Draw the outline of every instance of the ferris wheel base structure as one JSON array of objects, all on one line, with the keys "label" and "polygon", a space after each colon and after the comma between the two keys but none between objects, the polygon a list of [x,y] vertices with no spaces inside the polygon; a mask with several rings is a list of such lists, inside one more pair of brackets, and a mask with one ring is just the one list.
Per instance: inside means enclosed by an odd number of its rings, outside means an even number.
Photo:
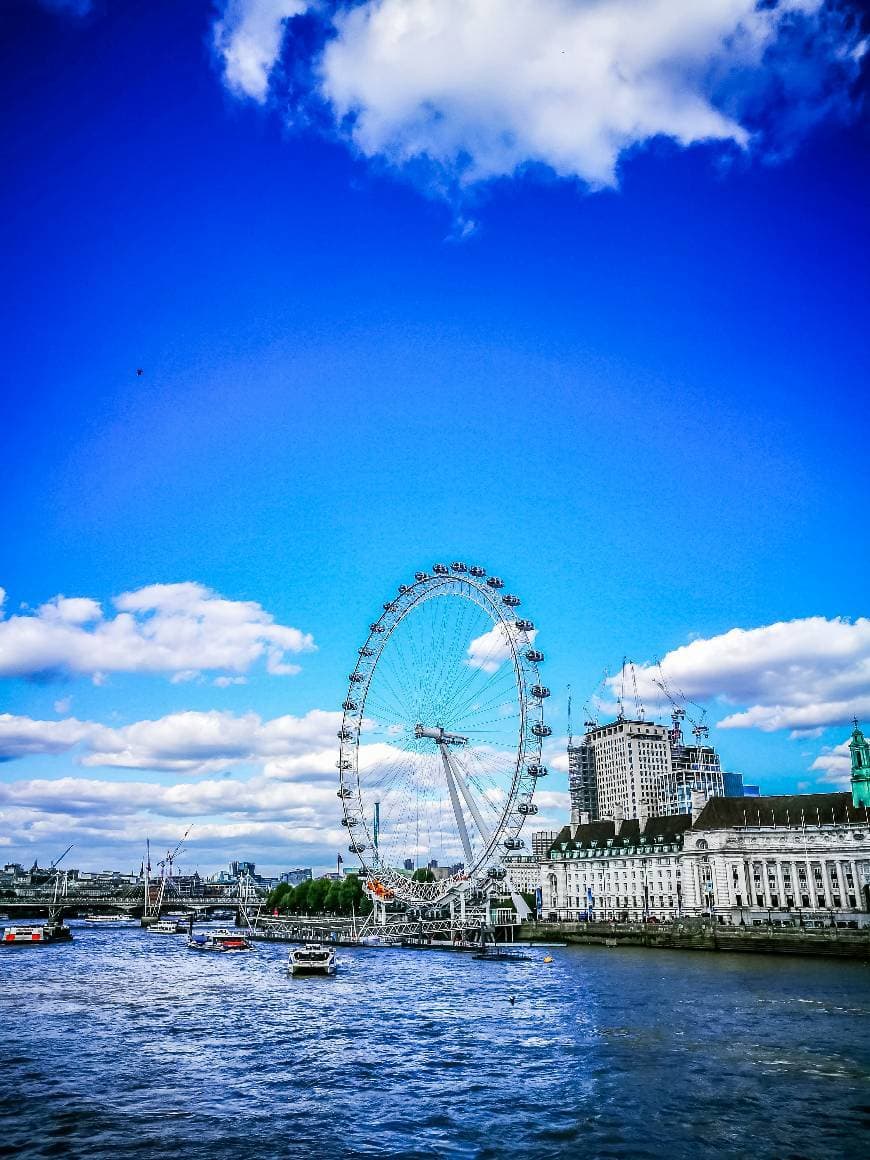
[{"label": "ferris wheel base structure", "polygon": [[[388,904],[395,902],[414,912],[456,904],[462,909],[498,891],[510,894],[519,917],[529,917],[529,907],[506,878],[502,856],[525,848],[520,832],[527,819],[537,813],[533,791],[547,770],[542,761],[542,743],[552,732],[544,723],[543,708],[550,691],[541,683],[539,667],[544,661],[533,621],[518,616],[519,596],[501,591],[505,583],[482,568],[457,562],[416,573],[413,583],[402,584],[370,628],[350,677],[339,736],[339,796],[351,854],[357,855],[375,911],[385,923]],[[427,872],[439,862],[450,867],[448,874]]]}]

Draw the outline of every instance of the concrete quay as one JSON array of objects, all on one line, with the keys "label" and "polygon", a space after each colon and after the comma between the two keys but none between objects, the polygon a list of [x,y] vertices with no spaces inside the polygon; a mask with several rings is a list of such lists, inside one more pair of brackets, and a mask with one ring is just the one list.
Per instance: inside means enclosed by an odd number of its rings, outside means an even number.
[{"label": "concrete quay", "polygon": [[768,926],[756,927],[727,926],[698,919],[686,919],[657,924],[569,922],[524,923],[517,937],[530,942],[559,940],[569,944],[606,946],[611,948],[624,946],[705,951],[739,952],[839,957],[870,960],[870,929],[850,930],[829,927],[812,929],[779,929]]}]

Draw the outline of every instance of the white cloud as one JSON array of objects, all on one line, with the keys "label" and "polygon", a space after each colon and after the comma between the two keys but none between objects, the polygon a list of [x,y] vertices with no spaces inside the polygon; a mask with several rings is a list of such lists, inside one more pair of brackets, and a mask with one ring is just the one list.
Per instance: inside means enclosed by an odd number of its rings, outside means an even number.
[{"label": "white cloud", "polygon": [[845,92],[849,86],[823,83],[831,66],[851,76],[863,51],[857,32],[819,0],[789,0],[759,6],[755,0],[470,0],[346,0],[330,6],[285,0],[229,0],[214,37],[229,88],[263,103],[291,18],[309,8],[321,21],[326,45],[311,63],[315,96],[330,107],[339,130],[367,157],[384,157],[398,167],[423,163],[449,181],[471,182],[513,174],[529,163],[540,163],[561,177],[578,178],[592,187],[615,185],[619,157],[633,147],[663,135],[684,146],[713,139],[743,149],[750,141],[748,106],[761,106],[769,88],[788,109],[791,132],[832,107],[831,90]]},{"label": "white cloud", "polygon": [[0,676],[39,677],[88,675],[99,685],[110,672],[161,672],[174,674],[173,680],[191,679],[204,670],[226,670],[243,673],[263,657],[268,671],[277,676],[299,671],[286,657],[315,648],[311,635],[280,624],[256,602],[230,600],[197,583],[151,585],[115,598],[116,616],[106,619],[100,605],[92,599],[57,596],[34,612],[0,618]]},{"label": "white cloud", "polygon": [[240,715],[213,710],[202,712],[181,712],[116,728],[72,718],[64,721],[43,721],[0,714],[0,761],[40,754],[58,754],[82,747],[81,763],[85,766],[159,770],[195,774],[220,771],[243,762],[261,762],[271,758],[299,758],[304,766],[312,751],[329,749],[333,772],[335,766],[336,734],[341,722],[341,713],[312,710],[302,718],[287,715],[264,722],[256,713]]},{"label": "white cloud", "polygon": [[810,770],[824,774],[819,780],[823,782],[832,784],[839,789],[848,789],[850,785],[851,773],[851,758],[848,739],[836,746],[827,748],[812,763]]},{"label": "white cloud", "polygon": [[[238,755],[255,754],[259,769],[248,777],[210,777],[166,785],[157,780],[114,781],[107,778],[70,776],[29,778],[0,784],[0,830],[3,842],[21,859],[23,850],[45,856],[75,840],[84,866],[139,863],[144,835],[152,837],[152,851],[163,842],[174,846],[188,822],[195,823],[186,862],[202,859],[209,868],[234,856],[251,857],[285,867],[295,864],[329,865],[338,850],[346,850],[348,834],[340,825],[336,763],[340,714],[312,711],[303,718],[278,718],[263,723],[254,715],[180,714],[115,730],[85,722],[36,722],[19,718],[0,718],[0,752],[13,750],[19,754],[58,752],[76,745],[125,744],[127,750],[93,754],[94,764],[108,760],[120,766],[190,772],[192,768],[215,772]],[[568,795],[550,786],[535,795],[541,812],[527,828],[559,828],[567,817]],[[365,771],[395,760],[397,750],[381,741],[362,746],[359,763]]]},{"label": "white cloud", "polygon": [[267,94],[270,74],[279,56],[286,22],[306,11],[310,4],[305,0],[228,0],[221,20],[216,23],[214,31],[215,47],[223,59],[225,83],[237,94],[263,103]]},{"label": "white cloud", "polygon": [[33,755],[53,755],[62,753],[93,737],[98,726],[72,718],[59,721],[42,721],[0,713],[0,762]]},{"label": "white cloud", "polygon": [[[496,672],[503,662],[511,657],[511,643],[518,638],[519,632],[512,623],[499,622],[486,632],[471,641],[467,649],[468,657],[465,663],[470,667],[479,669],[490,674]],[[533,630],[527,634],[528,639],[533,642],[536,636],[537,630]]]},{"label": "white cloud", "polygon": [[[768,732],[785,729],[794,731],[796,736],[810,736],[817,729],[848,722],[854,715],[870,720],[870,619],[856,619],[811,617],[750,629],[736,628],[708,639],[698,639],[671,652],[661,660],[661,670],[672,689],[695,701],[716,701],[740,708],[717,722],[721,728],[753,727]],[[660,674],[655,666],[637,666],[638,691],[645,702],[661,700],[661,691],[654,683]],[[618,687],[621,676],[609,680],[611,689]]]}]

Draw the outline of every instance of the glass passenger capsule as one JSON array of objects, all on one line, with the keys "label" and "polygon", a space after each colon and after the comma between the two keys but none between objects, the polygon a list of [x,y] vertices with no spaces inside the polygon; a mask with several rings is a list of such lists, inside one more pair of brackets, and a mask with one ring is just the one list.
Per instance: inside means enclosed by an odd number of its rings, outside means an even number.
[{"label": "glass passenger capsule", "polygon": [[551,694],[549,688],[537,684],[532,686],[530,691],[532,696],[538,699],[543,699],[549,697]]},{"label": "glass passenger capsule", "polygon": [[538,808],[536,804],[523,802],[518,805],[518,811],[521,815],[528,816],[538,814]]},{"label": "glass passenger capsule", "polygon": [[349,681],[352,683],[362,683],[365,679],[363,673],[356,672],[349,675]]},{"label": "glass passenger capsule", "polygon": [[502,598],[502,602],[507,606],[512,608],[520,606],[521,601],[519,597],[513,594],[505,594]]},{"label": "glass passenger capsule", "polygon": [[352,729],[346,728],[342,728],[337,734],[338,739],[342,741],[350,741],[354,739],[355,733]]},{"label": "glass passenger capsule", "polygon": [[526,651],[525,656],[527,660],[533,663],[541,663],[544,659],[544,655],[541,651],[534,649],[530,649]]},{"label": "glass passenger capsule", "polygon": [[451,564],[451,568],[453,572],[460,573],[464,573],[468,570],[467,566],[464,562],[456,561]]},{"label": "glass passenger capsule", "polygon": [[548,775],[548,770],[546,766],[534,763],[536,764],[531,764],[527,767],[527,771],[530,776],[537,779]]},{"label": "glass passenger capsule", "polygon": [[355,816],[349,816],[341,819],[341,824],[347,828],[351,828],[359,825],[360,819]]},{"label": "glass passenger capsule", "polygon": [[445,575],[449,574],[449,568],[445,565],[440,563],[436,563],[433,567],[433,573],[440,575]]},{"label": "glass passenger capsule", "polygon": [[353,791],[348,787],[342,786],[337,792],[337,797],[344,800],[351,798],[353,795]]},{"label": "glass passenger capsule", "polygon": [[486,570],[479,566],[472,566],[468,569],[471,575],[477,578],[483,578],[486,574]]},{"label": "glass passenger capsule", "polygon": [[547,725],[539,723],[535,723],[532,727],[532,733],[536,736],[540,738],[546,737],[552,735],[552,729]]},{"label": "glass passenger capsule", "polygon": [[337,768],[342,771],[346,771],[352,769],[352,762],[348,759],[340,759],[336,764]]},{"label": "glass passenger capsule", "polygon": [[374,655],[374,650],[368,646],[364,646],[358,650],[360,657],[370,657]]},{"label": "glass passenger capsule", "polygon": [[529,633],[534,630],[534,624],[531,620],[523,619],[517,619],[515,622],[515,626],[518,631]]},{"label": "glass passenger capsule", "polygon": [[383,625],[379,623],[375,623],[370,625],[370,631],[373,633],[382,633],[385,631]]},{"label": "glass passenger capsule", "polygon": [[358,708],[358,704],[349,699],[342,703],[342,707],[345,712],[355,712]]},{"label": "glass passenger capsule", "polygon": [[504,840],[503,845],[506,850],[516,850],[524,848],[525,844],[524,840],[521,838],[513,838],[509,837]]},{"label": "glass passenger capsule", "polygon": [[415,577],[416,581],[421,582],[429,579],[429,574],[423,571],[419,571],[415,573]]},{"label": "glass passenger capsule", "polygon": [[498,577],[494,576],[490,576],[486,582],[488,586],[494,589],[499,589],[504,587],[503,581]]}]

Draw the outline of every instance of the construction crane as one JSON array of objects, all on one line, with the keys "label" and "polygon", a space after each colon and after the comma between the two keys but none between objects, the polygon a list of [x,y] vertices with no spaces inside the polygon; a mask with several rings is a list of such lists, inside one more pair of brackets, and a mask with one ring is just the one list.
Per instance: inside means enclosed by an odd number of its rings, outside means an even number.
[{"label": "construction crane", "polygon": [[[709,727],[705,721],[707,711],[706,708],[689,699],[679,690],[673,691],[664,676],[660,662],[657,658],[656,665],[659,674],[658,678],[651,676],[651,680],[665,695],[672,704],[672,744],[682,744],[681,722],[685,719],[689,720],[691,727],[691,731],[698,745],[709,736]],[[685,707],[687,703],[700,711],[697,719],[689,715]]]},{"label": "construction crane", "polygon": [[[597,728],[599,724],[600,708],[600,704],[599,689],[606,685],[610,675],[608,666],[604,668],[603,674],[590,697],[588,701],[583,703],[584,719],[584,728],[588,730]],[[594,710],[591,706],[592,702],[597,706]]]},{"label": "construction crane", "polygon": [[160,885],[154,913],[159,917],[160,912],[166,891],[167,883],[171,881],[173,863],[180,852],[193,826],[188,826],[180,840],[173,850],[167,852],[166,856],[157,865],[160,870]]},{"label": "construction crane", "polygon": [[568,695],[567,700],[568,746],[569,749],[573,748],[572,715],[571,685],[568,684],[567,689]]},{"label": "construction crane", "polygon": [[55,870],[59,864],[66,856],[74,846],[74,843],[71,843],[58,858],[55,859],[50,865],[49,870]]}]

